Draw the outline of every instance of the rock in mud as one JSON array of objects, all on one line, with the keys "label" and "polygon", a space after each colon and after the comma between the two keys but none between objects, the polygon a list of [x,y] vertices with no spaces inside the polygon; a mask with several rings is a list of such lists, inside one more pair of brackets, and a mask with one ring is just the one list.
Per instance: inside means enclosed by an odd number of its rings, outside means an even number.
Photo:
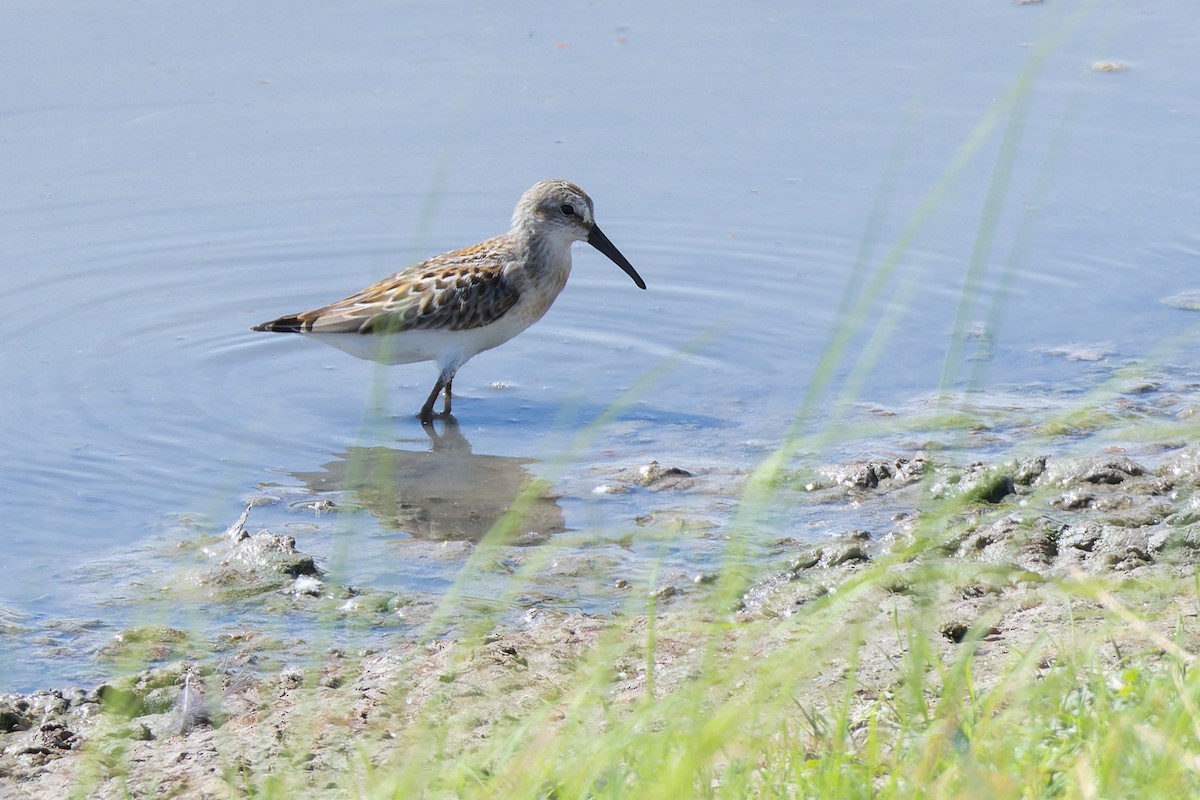
[{"label": "rock in mud", "polygon": [[641,486],[655,490],[687,488],[692,485],[693,473],[678,467],[664,467],[655,460],[637,469],[637,481]]},{"label": "rock in mud", "polygon": [[949,468],[940,468],[937,472],[931,487],[931,495],[937,498],[957,497],[967,502],[997,504],[1015,492],[1015,482],[1007,467],[987,467],[979,462],[960,470]]},{"label": "rock in mud", "polygon": [[1101,485],[1114,485],[1121,484],[1133,477],[1139,477],[1146,474],[1146,469],[1135,461],[1126,457],[1101,456],[1088,458],[1058,461],[1053,463],[1043,476],[1044,480],[1062,488],[1076,487],[1082,484]]}]

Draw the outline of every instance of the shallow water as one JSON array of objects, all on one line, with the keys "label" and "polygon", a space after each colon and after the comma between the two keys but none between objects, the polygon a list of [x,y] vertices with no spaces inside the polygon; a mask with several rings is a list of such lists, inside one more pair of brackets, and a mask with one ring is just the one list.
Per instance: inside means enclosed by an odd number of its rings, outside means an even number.
[{"label": "shallow water", "polygon": [[[20,645],[50,620],[74,620],[55,648],[91,631],[101,639],[127,624],[109,598],[154,569],[183,518],[203,530],[222,530],[250,497],[274,491],[342,497],[346,465],[383,459],[407,488],[354,516],[357,535],[399,546],[410,537],[474,538],[517,485],[541,475],[552,481],[537,527],[621,538],[647,506],[693,501],[592,493],[607,473],[655,460],[687,468],[749,469],[783,435],[839,325],[855,326],[812,416],[826,420],[844,396],[854,409],[908,409],[940,389],[966,387],[1054,409],[1131,364],[1183,369],[1196,362],[1195,315],[1159,301],[1197,288],[1200,79],[1189,5],[1177,0],[1143,10],[1122,3],[781,5],[745,7],[613,3],[584,8],[282,4],[60,4],[6,9],[3,222],[8,246],[4,263],[0,489],[5,525],[0,635]],[[434,379],[430,364],[383,370],[306,341],[248,332],[252,323],[334,300],[415,260],[502,232],[520,191],[544,176],[569,177],[593,194],[599,223],[650,284],[642,293],[600,255],[580,245],[571,284],[546,319],[512,343],[474,359],[457,378],[458,462],[422,471],[436,447],[412,418]],[[373,546],[338,567],[348,582],[437,590],[452,579],[455,565],[396,567]],[[73,680],[87,669],[62,651],[2,647],[0,689]],[[318,520],[284,504],[255,516],[256,525],[299,524],[302,548],[333,557]],[[1030,64],[1045,56],[1023,82],[1024,115],[987,116]],[[645,379],[628,406],[580,445],[575,435]],[[635,566],[663,554],[658,544],[610,550]],[[445,482],[440,513],[397,513],[427,500]],[[976,330],[949,371],[944,367],[962,329]],[[703,562],[707,550],[680,545],[679,563]],[[721,503],[708,497],[690,511],[713,517]],[[1102,355],[1096,362],[1064,357],[1081,346]],[[996,213],[984,213],[989,191],[1002,188]],[[1127,70],[1094,71],[1095,61],[1124,62]],[[945,188],[937,181],[965,155]]]}]

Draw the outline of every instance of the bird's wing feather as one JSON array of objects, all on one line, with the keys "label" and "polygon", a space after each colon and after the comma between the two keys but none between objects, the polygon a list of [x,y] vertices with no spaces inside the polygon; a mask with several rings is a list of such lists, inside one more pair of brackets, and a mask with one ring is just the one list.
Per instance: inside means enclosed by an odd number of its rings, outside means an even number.
[{"label": "bird's wing feather", "polygon": [[468,248],[444,254],[404,270],[351,296],[322,308],[283,317],[256,327],[262,330],[325,333],[396,333],[418,329],[465,330],[484,326],[496,321],[516,304],[520,292],[504,276],[507,242],[501,237]]}]

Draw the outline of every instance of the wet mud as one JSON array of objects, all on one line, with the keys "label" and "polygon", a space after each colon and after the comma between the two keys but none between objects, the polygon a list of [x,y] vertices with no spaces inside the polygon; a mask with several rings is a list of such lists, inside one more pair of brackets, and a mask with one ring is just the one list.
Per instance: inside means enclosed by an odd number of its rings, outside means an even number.
[{"label": "wet mud", "polygon": [[[350,796],[339,775],[364,756],[377,765],[399,756],[426,714],[436,711],[450,751],[468,753],[523,711],[552,705],[603,637],[618,636],[625,648],[606,651],[610,702],[616,710],[645,698],[645,628],[652,602],[656,628],[654,692],[666,693],[692,679],[701,656],[693,637],[696,620],[713,618],[712,596],[722,585],[720,562],[709,572],[668,572],[642,597],[609,615],[582,613],[517,596],[503,611],[472,617],[469,598],[449,613],[443,599],[335,586],[291,535],[250,529],[254,503],[222,533],[192,548],[191,601],[263,610],[267,615],[355,620],[383,634],[376,645],[350,651],[335,641],[283,641],[249,625],[202,642],[183,629],[151,625],[125,631],[102,653],[115,667],[151,664],[95,686],[0,695],[0,787],[5,798],[63,796],[84,785],[91,797],[234,796],[239,786],[260,786],[272,773],[297,769],[314,792]],[[1137,611],[1152,619],[1196,618],[1194,596],[1187,600],[1200,555],[1200,448],[1171,443],[1140,448],[1139,459],[1118,451],[1071,458],[1040,455],[995,464],[945,465],[928,452],[835,465],[779,477],[777,490],[821,516],[849,507],[876,524],[832,532],[815,544],[809,536],[778,536],[766,544],[757,566],[724,614],[734,624],[721,635],[754,639],[762,651],[785,647],[796,638],[785,626],[804,609],[837,594],[876,563],[888,562],[888,577],[837,614],[871,644],[854,656],[863,703],[895,682],[895,666],[909,645],[894,628],[895,615],[921,603],[936,617],[933,646],[949,653],[969,639],[977,641],[975,676],[984,686],[1029,647],[1044,648],[1050,664],[1055,638],[1099,624],[1106,602],[1065,604],[1047,589],[1058,579],[1096,577],[1117,592],[1136,586]],[[635,522],[643,530],[717,539],[731,535],[719,520],[671,511],[673,502],[692,492],[735,501],[743,478],[713,469],[652,464],[598,471],[605,492],[646,492],[658,502]],[[583,573],[628,598],[636,591],[617,563],[594,563],[582,548],[565,548],[542,566],[568,580]],[[845,679],[846,665],[835,652],[798,691],[814,703]],[[483,545],[469,539],[413,538],[413,547],[454,549],[443,557],[470,559]],[[493,547],[492,560],[534,558],[538,550],[515,543]],[[1199,636],[1193,626],[1169,633],[1185,647]],[[566,711],[551,713],[550,725],[565,720]],[[1122,643],[1113,638],[1115,669]],[[1147,634],[1130,628],[1131,641]]]}]

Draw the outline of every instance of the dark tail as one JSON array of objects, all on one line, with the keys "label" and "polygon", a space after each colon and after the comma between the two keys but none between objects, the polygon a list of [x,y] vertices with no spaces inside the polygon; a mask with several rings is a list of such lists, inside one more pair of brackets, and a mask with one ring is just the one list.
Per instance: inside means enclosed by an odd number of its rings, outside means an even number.
[{"label": "dark tail", "polygon": [[312,322],[303,320],[298,315],[289,315],[267,322],[254,325],[250,330],[255,331],[286,332],[295,333],[302,333],[311,331],[312,327]]}]

